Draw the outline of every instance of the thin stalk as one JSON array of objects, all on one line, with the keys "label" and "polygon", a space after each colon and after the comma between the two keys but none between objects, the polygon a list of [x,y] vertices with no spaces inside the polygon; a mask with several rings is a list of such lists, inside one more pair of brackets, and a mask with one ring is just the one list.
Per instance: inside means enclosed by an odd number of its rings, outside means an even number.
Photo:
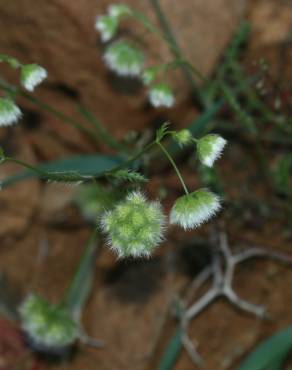
[{"label": "thin stalk", "polygon": [[130,165],[142,156],[152,148],[156,144],[155,140],[147,145],[141,150],[123,163],[113,168],[114,169],[104,171],[97,174],[87,175],[86,176],[73,171],[62,172],[46,171],[38,167],[12,157],[5,157],[2,153],[2,158],[0,154],[0,164],[7,162],[12,162],[17,164],[27,169],[32,171],[38,175],[38,177],[51,181],[66,182],[72,183],[85,182],[93,181],[94,182],[98,179],[105,178],[111,174]]},{"label": "thin stalk", "polygon": [[[175,58],[184,60],[183,54],[174,35],[173,31],[160,5],[160,4],[159,0],[150,0],[150,2],[163,31],[164,37],[168,43],[172,52],[175,57]],[[186,69],[186,74],[191,83],[193,88],[198,89],[192,75]],[[197,69],[192,66],[191,67],[193,71],[201,80],[205,81],[204,77]]]},{"label": "thin stalk", "polygon": [[137,153],[132,156],[127,160],[125,162],[109,171],[106,172],[105,175],[110,174],[126,167],[130,165],[145,154],[151,149],[155,146],[156,142],[157,141],[153,141],[151,142],[143,148]]},{"label": "thin stalk", "polygon": [[165,41],[168,45],[170,50],[176,59],[181,60],[181,68],[183,69],[186,80],[190,84],[192,91],[199,101],[200,105],[204,106],[204,99],[193,77],[193,74],[206,83],[206,78],[192,65],[186,61],[167,20],[163,13],[161,8],[159,4],[156,0],[150,0],[159,22],[164,32],[162,32],[145,17],[142,13],[132,10],[132,16],[138,21],[144,25],[146,29],[155,34]]},{"label": "thin stalk", "polygon": [[79,111],[84,117],[88,122],[92,124],[98,133],[99,137],[99,140],[107,144],[107,146],[113,149],[120,151],[125,151],[127,148],[116,140],[105,128],[96,118],[90,111],[83,106],[79,106],[78,109]]},{"label": "thin stalk", "polygon": [[10,94],[14,94],[21,96],[35,105],[44,110],[48,112],[55,117],[61,120],[67,124],[79,130],[85,134],[91,139],[93,138],[97,141],[100,141],[100,137],[96,132],[89,129],[84,126],[79,122],[73,119],[62,112],[57,110],[46,103],[42,102],[40,99],[33,97],[29,94],[16,88],[12,87],[6,83],[0,80],[0,88]]},{"label": "thin stalk", "polygon": [[[11,157],[2,157],[0,160],[0,164],[7,162],[11,162],[19,165],[37,174],[39,178],[44,179],[48,181],[68,183],[74,183],[83,182],[87,181],[92,180],[93,176],[85,176],[81,174],[72,171],[62,172],[46,171],[39,167],[30,164],[18,159]],[[7,186],[7,182],[4,180],[1,186]]]},{"label": "thin stalk", "polygon": [[184,181],[182,176],[176,164],[171,156],[166,149],[161,143],[157,141],[156,143],[163,152],[168,159],[171,164],[173,167],[181,183],[186,194],[189,194],[189,192]]}]

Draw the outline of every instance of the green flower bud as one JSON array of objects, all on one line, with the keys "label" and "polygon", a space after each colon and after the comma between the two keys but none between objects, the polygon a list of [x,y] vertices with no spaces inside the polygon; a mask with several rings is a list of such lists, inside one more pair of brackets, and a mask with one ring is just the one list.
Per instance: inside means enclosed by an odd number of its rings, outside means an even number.
[{"label": "green flower bud", "polygon": [[175,101],[175,99],[173,93],[171,89],[167,84],[162,83],[152,87],[149,92],[149,99],[151,104],[155,107],[165,107],[169,108],[173,106]]},{"label": "green flower bud", "polygon": [[21,118],[22,114],[20,110],[13,100],[6,98],[0,98],[0,127],[3,126],[7,126],[11,125],[16,122]]},{"label": "green flower bud", "polygon": [[100,32],[101,36],[101,40],[104,42],[108,42],[109,41],[116,35],[118,28],[118,20],[117,18],[112,16],[105,15],[103,16],[99,16],[96,21],[95,28],[96,30]]},{"label": "green flower bud", "polygon": [[227,142],[225,139],[220,136],[216,134],[209,134],[200,139],[197,143],[197,148],[199,160],[201,161],[201,163],[209,167],[212,167],[215,161],[216,160],[220,157],[225,146]]},{"label": "green flower bud", "polygon": [[132,256],[134,257],[149,256],[157,245],[162,241],[165,222],[165,217],[162,212],[160,203],[156,202],[148,202],[140,191],[134,191],[127,196],[125,200],[121,202],[111,211],[105,213],[101,220],[101,225],[103,230],[108,236],[108,245],[117,253],[119,257],[125,257]]},{"label": "green flower bud", "polygon": [[29,91],[33,91],[36,86],[40,84],[43,80],[47,78],[48,75],[46,70],[42,67],[36,64],[30,64],[22,66],[21,71],[21,83],[25,89]]},{"label": "green flower bud", "polygon": [[142,52],[136,47],[123,40],[120,40],[113,43],[107,47],[104,56],[105,61],[109,68],[111,70],[115,72],[121,76],[128,76],[133,77],[138,76],[141,74],[144,62],[144,56]]},{"label": "green flower bud", "polygon": [[56,305],[49,304],[45,299],[33,294],[27,297],[21,305],[19,310],[21,319],[21,324],[23,329],[34,348],[39,351],[57,353],[74,343],[78,336],[78,327],[77,322],[73,321],[68,311],[63,307]]},{"label": "green flower bud", "polygon": [[193,138],[191,133],[188,129],[184,129],[174,133],[173,136],[174,140],[178,142],[177,143],[182,147],[185,146],[189,144],[193,141]]},{"label": "green flower bud", "polygon": [[158,71],[158,68],[156,67],[147,67],[149,68],[145,68],[142,74],[142,80],[145,85],[149,85],[156,79]]},{"label": "green flower bud", "polygon": [[179,225],[185,229],[191,229],[199,226],[206,221],[207,221],[220,210],[221,206],[219,197],[213,193],[205,189],[199,189],[199,190],[183,196],[177,199],[171,211],[170,218],[170,223]]},{"label": "green flower bud", "polygon": [[109,6],[108,11],[109,15],[113,17],[120,18],[124,16],[130,15],[132,12],[130,7],[124,4],[113,4]]}]

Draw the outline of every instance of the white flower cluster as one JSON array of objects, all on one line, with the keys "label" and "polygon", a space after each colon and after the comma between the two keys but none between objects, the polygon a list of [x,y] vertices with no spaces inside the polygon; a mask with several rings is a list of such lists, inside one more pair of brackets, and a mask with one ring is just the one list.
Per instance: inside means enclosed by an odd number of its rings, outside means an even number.
[{"label": "white flower cluster", "polygon": [[28,65],[23,65],[21,69],[21,82],[24,88],[29,91],[33,91],[36,86],[40,84],[43,80],[47,78],[48,74],[46,70],[42,67],[36,64],[26,64]]},{"label": "white flower cluster", "polygon": [[14,101],[8,98],[0,98],[0,127],[3,126],[7,126],[11,125],[15,123],[21,118],[22,114],[19,108],[14,102]]},{"label": "white flower cluster", "polygon": [[142,52],[135,46],[123,40],[120,40],[113,43],[107,47],[104,55],[104,59],[108,67],[119,75],[122,76],[136,77],[140,75],[143,68],[144,62],[144,56]]},{"label": "white flower cluster", "polygon": [[24,301],[21,305],[19,310],[22,327],[35,349],[42,351],[50,352],[61,350],[74,343],[78,335],[78,325],[72,319],[68,311],[64,307],[50,304],[45,300],[39,296],[31,293]]},{"label": "white flower cluster", "polygon": [[197,144],[198,156],[202,164],[203,164],[209,167],[212,167],[214,163],[221,155],[224,148],[227,143],[225,139],[220,136],[216,134],[209,134],[200,139]]},{"label": "white flower cluster", "polygon": [[115,35],[117,31],[118,27],[118,21],[116,17],[108,16],[109,15],[98,16],[95,26],[95,29],[100,32],[102,42],[107,42],[111,40]]},{"label": "white flower cluster", "polygon": [[[37,64],[28,64],[24,65],[19,61],[15,58],[5,55],[0,57],[0,61],[6,61],[12,68],[19,69],[20,67],[20,83],[25,89],[29,91],[33,91],[35,87],[41,83],[48,75],[46,70],[42,67]],[[15,123],[20,119],[22,115],[21,111],[12,98],[10,96],[6,97],[0,97],[0,127],[3,127],[11,125]]]},{"label": "white flower cluster", "polygon": [[167,84],[161,83],[151,87],[151,88],[149,92],[149,100],[151,104],[155,107],[165,107],[169,108],[173,106],[175,101],[175,99],[173,93],[171,89]]},{"label": "white flower cluster", "polygon": [[221,206],[219,197],[213,193],[208,190],[204,189],[199,189],[199,190],[183,196],[177,199],[171,211],[170,218],[170,223],[179,225],[185,229],[191,229],[199,226],[203,223],[207,221],[220,210]]},{"label": "white flower cluster", "polygon": [[108,14],[99,16],[97,17],[95,25],[95,29],[100,32],[102,42],[107,42],[111,40],[116,35],[119,25],[120,19],[125,16],[131,14],[131,9],[127,5],[121,4],[111,4],[108,9]]}]

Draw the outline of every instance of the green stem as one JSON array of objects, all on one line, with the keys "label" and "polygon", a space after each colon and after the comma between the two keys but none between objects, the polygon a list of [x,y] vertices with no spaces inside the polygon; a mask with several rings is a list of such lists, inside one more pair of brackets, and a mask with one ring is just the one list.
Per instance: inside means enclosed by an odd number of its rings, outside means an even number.
[{"label": "green stem", "polygon": [[[19,165],[37,174],[39,178],[41,178],[50,181],[69,183],[85,182],[86,181],[92,180],[92,176],[85,176],[73,171],[62,172],[58,172],[50,171],[52,172],[45,171],[39,167],[35,166],[34,166],[23,161],[12,157],[2,157],[0,160],[0,164],[4,163],[5,162],[11,162]],[[7,183],[4,185],[7,186]],[[3,187],[3,182],[2,185]]]},{"label": "green stem", "polygon": [[181,183],[186,194],[189,194],[189,192],[184,181],[182,176],[176,164],[171,156],[164,146],[158,141],[156,143],[160,148],[168,159],[171,164],[173,167]]},{"label": "green stem", "polygon": [[107,144],[107,146],[118,151],[126,151],[127,148],[116,140],[100,123],[92,113],[87,109],[83,106],[79,106],[78,108],[80,113],[87,119],[87,121],[91,123],[95,128],[98,133],[99,137],[99,140]]},{"label": "green stem", "polygon": [[2,80],[0,80],[0,88],[10,94],[19,95],[23,97],[35,105],[44,110],[48,112],[55,117],[61,120],[71,126],[78,129],[85,134],[91,139],[93,138],[97,141],[101,141],[100,140],[99,134],[94,131],[90,130],[77,121],[69,117],[62,112],[59,111],[47,104],[25,92],[17,88],[15,88],[6,83]]},{"label": "green stem", "polygon": [[194,66],[185,59],[182,51],[178,44],[171,27],[160,5],[159,0],[150,0],[150,1],[155,12],[169,46],[171,51],[175,58],[181,61],[181,67],[185,76],[186,81],[190,84],[191,89],[194,95],[197,99],[200,105],[203,107],[206,105],[205,100],[193,76],[193,75],[199,78],[201,81],[206,82],[205,78]]},{"label": "green stem", "polygon": [[[46,171],[40,168],[41,167],[34,166],[23,161],[12,157],[5,157],[3,153],[0,156],[0,164],[7,162],[12,162],[17,164],[27,169],[32,171],[37,174],[40,178],[45,179],[50,181],[65,182],[71,183],[78,182],[83,181],[81,182],[95,181],[98,179],[106,178],[113,173],[130,165],[142,156],[152,148],[156,144],[155,140],[144,147],[144,148],[120,165],[119,165],[112,169],[101,172],[97,174],[87,175],[86,176],[74,171],[67,171],[62,172]],[[7,182],[5,185],[7,186]]]},{"label": "green stem", "polygon": [[204,106],[204,100],[200,91],[194,79],[192,74],[196,75],[202,81],[206,82],[206,78],[193,66],[189,62],[185,61],[185,59],[168,22],[157,0],[150,0],[159,22],[164,32],[162,32],[145,17],[142,13],[132,10],[132,16],[138,21],[143,24],[146,29],[155,34],[166,42],[175,58],[182,61],[181,66],[183,69],[186,79],[191,86],[193,92],[202,106]]},{"label": "green stem", "polygon": [[[175,36],[169,23],[160,5],[159,0],[150,0],[150,2],[163,31],[163,37],[167,42],[175,58],[178,59],[184,60],[183,54],[179,46]],[[191,82],[193,88],[197,91],[198,89],[192,75],[186,69],[186,75],[187,79]],[[196,75],[202,80],[205,81],[205,79],[201,73],[195,68],[192,65],[191,68]]]},{"label": "green stem", "polygon": [[145,154],[156,145],[156,141],[152,141],[154,142],[151,142],[142,149],[137,153],[132,156],[127,160],[125,162],[109,171],[108,171],[103,175],[107,176],[107,175],[117,171],[126,167],[130,165]]},{"label": "green stem", "polygon": [[83,307],[89,295],[91,290],[95,266],[95,259],[98,248],[99,245],[97,241],[98,233],[98,229],[94,229],[88,241],[82,256],[77,267],[70,284],[60,304],[64,305],[68,308],[72,315],[75,319],[79,319],[82,312]]},{"label": "green stem", "polygon": [[8,63],[11,68],[16,69],[20,68],[23,65],[15,58],[4,54],[0,54],[0,62],[3,62]]}]

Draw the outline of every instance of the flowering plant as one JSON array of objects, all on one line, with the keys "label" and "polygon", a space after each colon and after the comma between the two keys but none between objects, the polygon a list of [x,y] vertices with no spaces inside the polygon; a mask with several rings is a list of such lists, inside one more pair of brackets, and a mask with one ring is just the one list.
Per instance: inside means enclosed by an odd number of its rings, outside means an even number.
[{"label": "flowering plant", "polygon": [[[128,146],[126,142],[119,142],[102,126],[95,119],[90,112],[83,110],[83,114],[92,125],[88,130],[79,123],[34,98],[33,101],[68,124],[72,125],[96,140],[101,140],[118,153],[114,158],[101,155],[83,158],[87,166],[91,159],[93,163],[89,170],[84,170],[80,164],[76,169],[76,162],[66,162],[66,168],[42,165],[35,166],[10,156],[1,151],[1,163],[14,162],[26,168],[28,176],[35,175],[48,181],[78,184],[85,184],[77,201],[86,218],[94,223],[93,235],[88,244],[79,266],[66,295],[58,304],[51,304],[42,298],[33,294],[24,299],[19,310],[21,324],[34,349],[49,352],[57,352],[67,348],[77,339],[87,338],[81,330],[80,315],[90,287],[94,266],[93,262],[97,248],[97,235],[104,237],[109,248],[120,258],[135,258],[150,257],[165,239],[166,230],[169,225],[174,224],[186,230],[195,228],[208,221],[221,209],[221,198],[206,188],[189,190],[175,159],[175,154],[171,147],[174,143],[181,151],[192,146],[197,152],[197,157],[202,166],[212,167],[221,154],[227,141],[217,134],[209,134],[196,137],[190,129],[173,130],[168,123],[163,124],[153,135],[152,139],[141,148]],[[159,31],[143,16],[127,6],[119,4],[110,6],[106,15],[98,16],[95,27],[100,34],[102,42],[106,43],[104,61],[110,70],[125,78],[138,78],[148,90],[149,101],[154,108],[171,108],[175,102],[175,95],[167,79],[167,74],[171,68],[187,68],[188,72],[197,73],[195,69],[180,57],[171,62],[153,66],[147,66],[145,54],[133,41],[121,39],[112,41],[118,34],[120,22],[127,17],[134,17],[149,29],[160,35]],[[7,63],[13,68],[20,71],[20,88],[16,88],[3,81],[0,85],[5,94],[0,100],[0,126],[6,126],[21,122],[22,113],[16,102],[18,93],[27,98],[31,97],[26,91],[31,92],[48,78],[47,69],[37,64],[23,64],[15,58],[1,54],[0,61]],[[182,187],[181,195],[174,202],[169,215],[165,214],[160,199],[149,200],[142,188],[144,183],[148,181],[143,171],[142,159],[146,157],[150,159],[155,147],[173,168]],[[128,183],[126,194],[122,194],[118,197],[103,193],[99,200],[99,204],[91,198],[97,196],[91,188],[102,181],[112,189],[120,182]],[[3,188],[13,181],[9,179],[2,183]],[[88,292],[83,289],[84,284],[88,288]],[[103,164],[97,169],[98,161]]]}]

